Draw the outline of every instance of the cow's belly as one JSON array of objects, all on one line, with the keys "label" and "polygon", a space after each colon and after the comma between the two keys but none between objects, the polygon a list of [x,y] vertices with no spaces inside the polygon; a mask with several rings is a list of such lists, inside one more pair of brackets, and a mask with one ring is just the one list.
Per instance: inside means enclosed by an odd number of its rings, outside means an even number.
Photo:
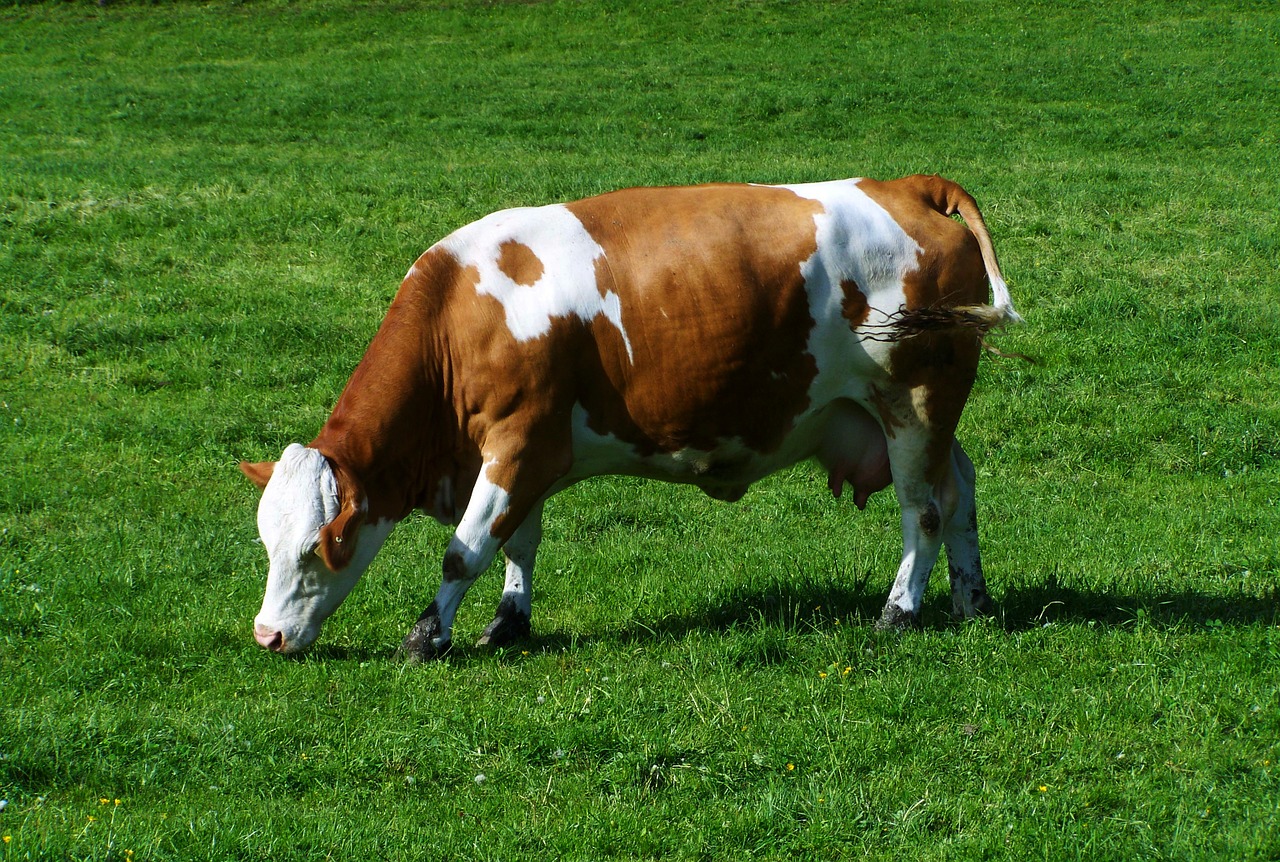
[{"label": "cow's belly", "polygon": [[765,452],[753,450],[736,437],[724,439],[712,449],[682,449],[670,452],[642,453],[629,443],[609,434],[600,434],[588,427],[586,413],[580,406],[575,408],[573,426],[574,462],[565,485],[596,475],[621,474],[695,485],[714,498],[735,501],[756,481],[812,456],[829,472],[829,485],[834,495],[839,496],[845,482],[852,485],[860,508],[869,495],[891,483],[883,431],[866,410],[851,400],[839,399],[801,417],[776,450]]}]

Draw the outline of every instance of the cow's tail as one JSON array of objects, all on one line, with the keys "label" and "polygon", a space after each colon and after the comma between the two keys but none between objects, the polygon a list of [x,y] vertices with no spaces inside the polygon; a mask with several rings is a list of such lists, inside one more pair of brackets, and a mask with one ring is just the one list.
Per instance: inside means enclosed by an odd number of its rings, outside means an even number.
[{"label": "cow's tail", "polygon": [[968,328],[978,332],[986,349],[999,355],[1033,360],[1020,354],[1005,354],[985,342],[985,336],[990,330],[1024,321],[1013,306],[1009,288],[1002,275],[987,227],[975,200],[959,185],[941,176],[917,176],[923,201],[939,213],[950,216],[958,213],[962,217],[977,241],[992,293],[992,304],[934,308],[903,309],[890,316],[889,326],[894,332],[894,339],[930,331]]},{"label": "cow's tail", "polygon": [[966,310],[991,321],[991,327],[1023,322],[1021,316],[1014,310],[1008,286],[1002,276],[994,248],[986,225],[975,199],[956,183],[938,176],[926,178],[927,200],[935,210],[948,216],[959,213],[977,240],[994,299],[990,306],[973,307]]}]

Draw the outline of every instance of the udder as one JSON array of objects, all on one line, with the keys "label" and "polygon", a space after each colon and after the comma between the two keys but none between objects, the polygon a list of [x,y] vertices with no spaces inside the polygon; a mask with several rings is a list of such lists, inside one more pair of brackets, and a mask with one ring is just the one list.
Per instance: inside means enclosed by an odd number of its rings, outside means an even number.
[{"label": "udder", "polygon": [[881,427],[863,408],[852,402],[844,401],[833,407],[833,414],[825,426],[817,454],[818,461],[829,473],[828,485],[834,496],[840,498],[846,483],[853,487],[855,505],[863,510],[870,495],[889,486],[892,480],[885,437]]}]

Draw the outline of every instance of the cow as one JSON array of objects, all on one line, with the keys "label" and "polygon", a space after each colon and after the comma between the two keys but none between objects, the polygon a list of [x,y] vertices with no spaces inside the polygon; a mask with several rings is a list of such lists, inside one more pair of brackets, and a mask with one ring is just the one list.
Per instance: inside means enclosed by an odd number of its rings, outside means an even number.
[{"label": "cow", "polygon": [[444,554],[440,589],[403,641],[400,653],[412,661],[436,658],[449,648],[456,611],[467,590],[500,550],[506,558],[501,602],[478,643],[496,647],[530,636],[533,575],[545,502],[556,493],[592,475],[625,474],[694,485],[718,500],[737,501],[755,481],[806,458],[817,458],[835,498],[850,485],[855,506],[892,483],[900,506],[904,552],[877,627],[894,630],[918,626],[923,593],[941,547],[947,551],[953,612],[962,619],[992,612],[979,554],[973,465],[954,435],[989,330],[1018,320],[979,208],[960,185],[940,177],[917,175],[886,182],[866,178],[788,185],[725,184],[620,190],[570,203],[498,211],[450,234],[417,258],[323,428],[309,445],[290,444],[277,462],[240,463],[243,473],[262,490],[257,524],[270,561],[265,596],[254,622],[254,639],[268,650],[291,654],[312,644],[400,520],[417,508],[456,528]]}]

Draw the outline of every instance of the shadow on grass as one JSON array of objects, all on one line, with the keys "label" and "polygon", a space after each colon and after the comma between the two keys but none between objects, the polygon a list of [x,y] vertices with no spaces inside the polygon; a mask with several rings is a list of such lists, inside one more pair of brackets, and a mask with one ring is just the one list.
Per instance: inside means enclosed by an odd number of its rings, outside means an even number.
[{"label": "shadow on grass", "polygon": [[[866,580],[833,589],[829,584],[777,581],[758,588],[739,587],[708,598],[704,606],[687,613],[669,613],[649,622],[633,620],[620,627],[585,633],[556,629],[536,631],[530,639],[513,645],[508,649],[568,652],[596,643],[627,645],[682,640],[692,634],[737,631],[776,633],[869,629],[879,617],[887,595],[879,589],[866,590]],[[1103,591],[1083,591],[1050,581],[1042,585],[1008,590],[998,600],[998,625],[1007,632],[1027,631],[1049,623],[1124,627],[1138,624],[1206,630],[1263,623],[1280,625],[1280,595],[1252,596],[1208,595],[1191,591],[1134,595]],[[301,655],[287,657],[294,661],[386,661],[394,655],[395,646],[368,648],[321,642]],[[961,625],[950,614],[949,598],[935,595],[925,602],[922,627],[936,631]],[[458,641],[441,660],[464,663],[473,657],[492,654],[490,649]]]},{"label": "shadow on grass", "polygon": [[279,656],[281,660],[302,663],[317,661],[343,661],[362,662],[371,661],[382,662],[392,657],[399,644],[398,639],[393,646],[357,647],[340,644],[326,643],[322,641],[313,645],[301,653]]},{"label": "shadow on grass", "polygon": [[1192,591],[1169,593],[1129,594],[1100,591],[1087,591],[1061,585],[1051,580],[1043,585],[1011,590],[1001,598],[1000,615],[1003,627],[1010,631],[1026,630],[1048,623],[1096,623],[1108,626],[1125,626],[1139,622],[1166,627],[1214,628],[1280,622],[1280,598],[1273,589],[1265,596],[1236,596],[1208,595]]},{"label": "shadow on grass", "polygon": [[[679,640],[695,632],[722,632],[730,630],[822,631],[841,626],[870,628],[879,617],[887,594],[863,589],[865,582],[854,587],[833,589],[815,585],[774,583],[759,591],[738,590],[708,602],[702,609],[686,614],[672,614],[648,623],[634,621],[619,629],[590,634],[554,631],[534,635],[530,643],[538,649],[563,650],[601,641],[622,645],[657,640]],[[1124,627],[1140,623],[1170,628],[1211,629],[1260,623],[1280,625],[1280,595],[1252,596],[1207,595],[1191,591],[1134,595],[1102,591],[1083,591],[1051,582],[1046,585],[1007,591],[998,601],[999,626],[1009,632],[1025,631],[1051,623]],[[950,615],[949,598],[937,597],[925,602],[922,627],[928,630],[941,630],[962,624]]]}]

